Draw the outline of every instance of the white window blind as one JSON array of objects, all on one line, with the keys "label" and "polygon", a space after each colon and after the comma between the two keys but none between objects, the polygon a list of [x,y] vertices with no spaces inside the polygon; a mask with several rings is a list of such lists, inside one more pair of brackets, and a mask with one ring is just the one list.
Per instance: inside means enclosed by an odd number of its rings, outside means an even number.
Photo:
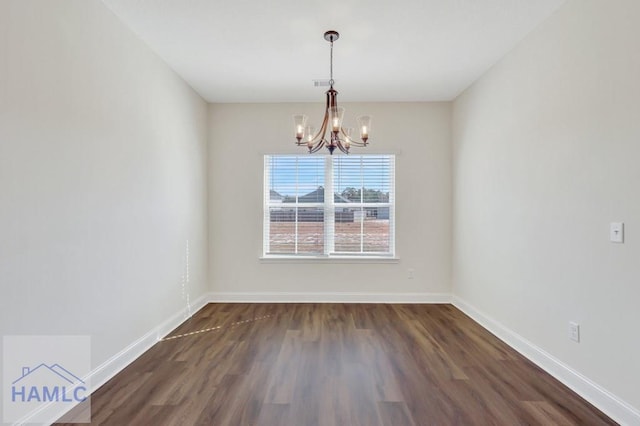
[{"label": "white window blind", "polygon": [[394,219],[395,207],[394,181],[395,173],[395,157],[388,155],[311,156],[280,155],[266,155],[264,163],[264,224],[263,255],[286,256],[393,256],[395,251]]}]

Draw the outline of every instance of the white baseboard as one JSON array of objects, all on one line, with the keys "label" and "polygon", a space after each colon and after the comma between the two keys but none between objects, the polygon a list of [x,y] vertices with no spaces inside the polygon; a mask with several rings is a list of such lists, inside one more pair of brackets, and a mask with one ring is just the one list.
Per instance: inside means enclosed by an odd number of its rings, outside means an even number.
[{"label": "white baseboard", "polygon": [[190,307],[190,313],[188,308],[184,307],[162,323],[128,346],[96,368],[92,370],[89,378],[91,382],[92,391],[97,389],[121,371],[154,345],[161,339],[184,322],[188,318],[210,302],[210,293],[205,293],[193,302]]},{"label": "white baseboard", "polygon": [[447,293],[365,293],[343,292],[312,293],[306,292],[266,292],[262,293],[252,292],[215,292],[210,294],[211,302],[227,303],[404,303],[427,304],[442,304],[451,303],[451,295]]},{"label": "white baseboard", "polygon": [[621,425],[640,426],[640,411],[630,405],[551,355],[489,316],[485,314],[457,296],[453,296],[452,304],[507,344],[585,399]]},{"label": "white baseboard", "polygon": [[[157,326],[137,340],[133,342],[99,366],[93,369],[83,380],[90,385],[89,393],[92,393],[134,361],[158,342],[158,341],[180,325],[188,318],[210,302],[211,297],[210,293],[205,293],[190,305],[190,309],[185,307]],[[46,416],[49,418],[49,412],[55,407],[49,407],[45,406],[30,414],[23,419],[15,424],[22,424],[29,423],[29,418],[43,410],[47,410]],[[65,410],[61,412],[51,413],[51,424],[66,414],[70,410]]]}]

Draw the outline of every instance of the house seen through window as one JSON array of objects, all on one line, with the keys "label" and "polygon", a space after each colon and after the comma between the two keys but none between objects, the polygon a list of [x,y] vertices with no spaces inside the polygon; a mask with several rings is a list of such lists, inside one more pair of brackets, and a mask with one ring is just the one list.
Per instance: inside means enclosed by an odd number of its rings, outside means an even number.
[{"label": "house seen through window", "polygon": [[264,238],[263,255],[350,256],[394,256],[394,191],[395,157],[388,155],[311,156],[306,155],[266,155],[264,162],[265,183],[264,190]]}]

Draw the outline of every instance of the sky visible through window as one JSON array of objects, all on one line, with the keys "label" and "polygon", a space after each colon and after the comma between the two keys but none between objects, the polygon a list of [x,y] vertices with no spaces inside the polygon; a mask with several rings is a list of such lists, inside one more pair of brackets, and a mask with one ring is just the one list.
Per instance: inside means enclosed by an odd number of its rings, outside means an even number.
[{"label": "sky visible through window", "polygon": [[[325,156],[271,156],[270,161],[270,188],[283,196],[301,196],[325,186]],[[389,186],[391,167],[388,156],[378,156],[374,155],[358,156],[347,156],[333,157],[334,165],[334,192],[339,194],[347,188],[363,188],[378,190],[385,193],[389,192]],[[366,167],[360,168],[364,160]]]}]

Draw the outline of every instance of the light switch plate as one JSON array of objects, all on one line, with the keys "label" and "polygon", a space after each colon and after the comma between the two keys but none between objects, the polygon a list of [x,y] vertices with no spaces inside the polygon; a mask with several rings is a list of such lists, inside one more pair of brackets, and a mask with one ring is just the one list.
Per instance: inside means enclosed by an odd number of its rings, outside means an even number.
[{"label": "light switch plate", "polygon": [[610,224],[610,241],[612,242],[619,243],[623,243],[624,241],[624,223],[620,222],[613,222],[611,223]]}]

